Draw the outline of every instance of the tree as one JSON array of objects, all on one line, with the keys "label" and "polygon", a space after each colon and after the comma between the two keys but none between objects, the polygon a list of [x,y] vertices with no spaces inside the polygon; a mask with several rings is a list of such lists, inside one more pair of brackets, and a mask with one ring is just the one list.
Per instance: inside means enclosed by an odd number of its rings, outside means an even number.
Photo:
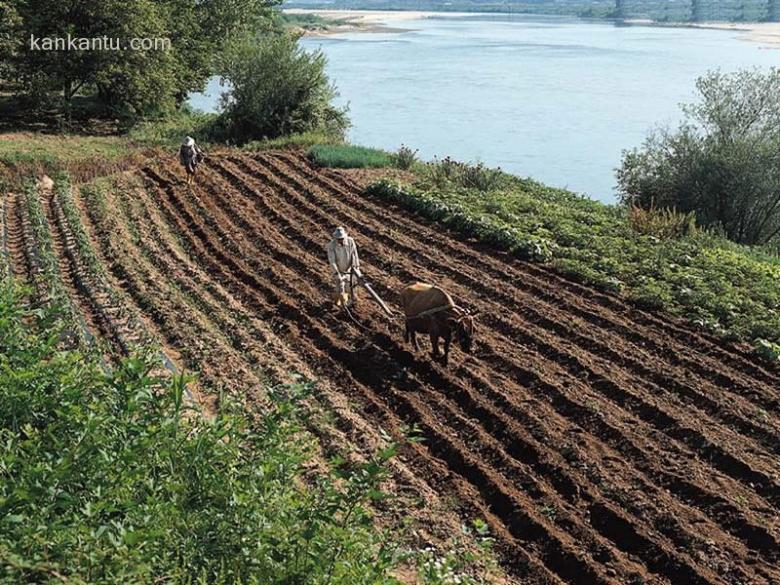
[{"label": "tree", "polygon": [[286,34],[275,34],[259,40],[243,42],[236,45],[226,66],[224,75],[232,89],[223,96],[224,120],[230,138],[240,143],[255,139],[272,138],[292,133],[311,131],[323,131],[342,135],[348,124],[345,110],[337,108],[332,103],[337,93],[325,74],[326,58],[321,52],[308,53],[298,45],[297,37]]},{"label": "tree", "polygon": [[16,6],[16,2],[12,0],[0,0],[0,80],[8,80],[9,76],[14,75],[10,65],[16,50],[18,42],[18,32],[21,22]]},{"label": "tree", "polygon": [[[262,23],[271,21],[270,8],[281,0],[103,0],[96,2],[81,0],[11,0],[20,20],[10,67],[13,76],[20,80],[24,91],[41,103],[57,92],[65,112],[70,109],[74,96],[81,92],[97,95],[103,103],[116,111],[136,116],[157,110],[165,110],[183,102],[191,91],[202,89],[206,82],[219,68],[221,58],[230,40],[264,29]],[[69,39],[116,39],[123,50],[36,50],[31,39]],[[131,39],[157,39],[162,43],[150,49],[127,48]]]},{"label": "tree", "polygon": [[731,73],[712,72],[697,80],[697,89],[701,99],[698,103],[682,106],[686,118],[676,130],[666,128],[651,134],[642,148],[624,152],[622,165],[617,174],[622,202],[648,208],[652,206],[695,212],[700,225],[718,227],[730,238],[740,243],[761,244],[775,240],[780,233],[780,69],[774,68],[764,73],[754,70]]}]

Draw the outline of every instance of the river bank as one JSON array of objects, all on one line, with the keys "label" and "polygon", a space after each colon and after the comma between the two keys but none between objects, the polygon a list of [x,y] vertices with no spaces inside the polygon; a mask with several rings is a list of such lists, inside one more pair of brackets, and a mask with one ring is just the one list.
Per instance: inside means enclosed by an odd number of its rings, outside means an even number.
[{"label": "river bank", "polygon": [[[304,36],[317,37],[354,32],[378,33],[403,32],[410,29],[403,27],[404,22],[434,17],[465,17],[490,15],[495,17],[497,13],[422,11],[388,11],[354,10],[302,9],[285,9],[284,13],[292,15],[314,15],[326,20],[325,26],[314,29],[304,29]],[[780,23],[736,23],[716,22],[694,23],[665,23],[641,19],[625,20],[626,25],[672,28],[684,28],[735,31],[738,39],[756,43],[775,49],[780,48]]]},{"label": "river bank", "polygon": [[304,31],[305,36],[318,37],[351,32],[381,33],[396,32],[405,32],[410,29],[398,25],[405,22],[444,15],[450,17],[460,17],[475,16],[482,13],[418,11],[390,11],[356,10],[302,9],[285,9],[283,13],[293,15],[313,15],[325,19],[327,27],[322,29]]}]

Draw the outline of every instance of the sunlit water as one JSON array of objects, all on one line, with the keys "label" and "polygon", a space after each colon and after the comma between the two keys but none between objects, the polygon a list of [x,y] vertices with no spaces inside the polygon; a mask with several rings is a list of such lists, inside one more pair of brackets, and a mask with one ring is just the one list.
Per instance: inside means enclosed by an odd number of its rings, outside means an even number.
[{"label": "sunlit water", "polygon": [[[321,48],[329,58],[328,72],[340,91],[339,103],[349,105],[352,124],[348,139],[355,143],[395,150],[403,143],[418,149],[423,158],[448,155],[461,160],[478,160],[556,186],[567,187],[603,201],[615,201],[614,169],[620,162],[622,149],[640,145],[649,130],[658,125],[679,120],[679,103],[692,99],[695,79],[709,69],[733,70],[742,67],[780,65],[780,51],[739,39],[731,31],[621,26],[564,19],[515,16],[454,18],[444,16],[399,23],[412,31],[399,33],[356,33],[302,40],[306,48]],[[213,82],[206,95],[195,96],[192,103],[206,110],[214,107],[220,86]]]}]

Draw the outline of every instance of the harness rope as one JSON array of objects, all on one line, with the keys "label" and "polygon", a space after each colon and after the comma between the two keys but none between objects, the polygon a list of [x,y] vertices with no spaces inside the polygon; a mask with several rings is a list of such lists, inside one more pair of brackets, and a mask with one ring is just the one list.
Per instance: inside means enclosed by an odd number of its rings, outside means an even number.
[{"label": "harness rope", "polygon": [[412,319],[424,317],[428,316],[451,309],[455,311],[458,315],[462,315],[466,314],[466,310],[456,305],[446,305],[426,310],[419,313],[413,316],[406,316],[407,319]]}]

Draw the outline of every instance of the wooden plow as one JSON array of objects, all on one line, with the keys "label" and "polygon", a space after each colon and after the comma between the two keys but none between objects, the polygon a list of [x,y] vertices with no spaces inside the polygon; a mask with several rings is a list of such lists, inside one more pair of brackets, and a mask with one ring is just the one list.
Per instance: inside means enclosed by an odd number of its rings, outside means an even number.
[{"label": "wooden plow", "polygon": [[[359,285],[363,287],[378,304],[386,315],[392,320],[396,319],[398,317],[393,312],[376,292],[370,284],[360,272],[354,269],[353,268],[350,272],[349,284],[350,286],[350,297],[354,299],[354,281],[356,280]],[[344,307],[352,320],[356,322],[348,307],[345,304]]]}]

